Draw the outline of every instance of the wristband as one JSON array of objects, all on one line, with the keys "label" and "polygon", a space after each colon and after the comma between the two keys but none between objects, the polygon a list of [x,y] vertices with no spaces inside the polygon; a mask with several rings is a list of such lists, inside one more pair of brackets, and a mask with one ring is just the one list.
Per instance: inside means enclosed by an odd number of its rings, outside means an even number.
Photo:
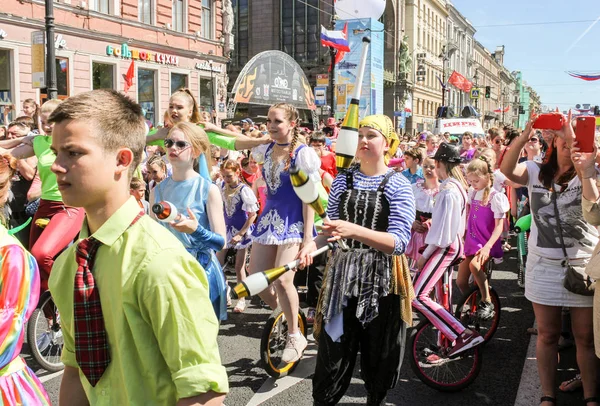
[{"label": "wristband", "polygon": [[585,179],[593,179],[597,177],[597,173],[595,168],[589,168],[582,172],[582,178]]}]

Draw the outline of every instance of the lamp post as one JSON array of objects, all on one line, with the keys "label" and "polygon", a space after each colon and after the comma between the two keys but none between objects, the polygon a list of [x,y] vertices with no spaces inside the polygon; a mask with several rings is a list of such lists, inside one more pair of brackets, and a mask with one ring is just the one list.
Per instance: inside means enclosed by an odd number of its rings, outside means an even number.
[{"label": "lamp post", "polygon": [[53,6],[53,0],[45,0],[45,9],[46,47],[46,90],[48,99],[57,99],[57,83],[55,59],[54,23]]},{"label": "lamp post", "polygon": [[501,94],[502,96],[502,124],[504,127],[505,123],[505,106],[506,96],[507,92],[505,87],[504,87]]},{"label": "lamp post", "polygon": [[215,100],[214,84],[213,65],[213,61],[209,59],[208,63],[209,63],[211,79],[211,109],[212,109],[211,113],[211,117],[214,123],[216,123],[216,119]]}]

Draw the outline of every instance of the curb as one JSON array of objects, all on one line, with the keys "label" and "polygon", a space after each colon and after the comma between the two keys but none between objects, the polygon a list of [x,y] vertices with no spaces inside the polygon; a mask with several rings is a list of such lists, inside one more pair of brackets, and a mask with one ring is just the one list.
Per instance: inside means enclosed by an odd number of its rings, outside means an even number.
[{"label": "curb", "polygon": [[[536,344],[537,336],[532,334],[530,340],[525,359],[520,382],[514,405],[517,406],[529,406],[538,404],[539,401],[540,387],[537,369],[536,354]],[[533,328],[537,328],[537,322],[534,322]]]}]

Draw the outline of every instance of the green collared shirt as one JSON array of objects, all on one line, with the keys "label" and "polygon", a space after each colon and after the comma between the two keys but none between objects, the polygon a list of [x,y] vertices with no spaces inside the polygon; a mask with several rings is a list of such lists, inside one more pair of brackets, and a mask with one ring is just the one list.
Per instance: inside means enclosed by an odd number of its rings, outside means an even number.
[{"label": "green collared shirt", "polygon": [[[217,342],[218,324],[209,298],[207,278],[203,269],[172,234],[147,216],[143,216],[135,225],[128,227],[141,210],[133,196],[92,235],[103,244],[97,251],[93,273],[99,290],[112,361],[96,386],[92,387],[80,370],[80,379],[91,405],[174,405],[178,399],[190,397],[211,391],[222,393],[228,392],[228,383],[225,369],[221,364]],[[65,365],[78,368],[75,353],[73,314],[73,294],[76,269],[75,253],[76,245],[72,245],[55,262],[49,282],[50,289],[61,316],[64,345],[62,359]],[[79,236],[83,239],[90,235],[85,221]]]}]

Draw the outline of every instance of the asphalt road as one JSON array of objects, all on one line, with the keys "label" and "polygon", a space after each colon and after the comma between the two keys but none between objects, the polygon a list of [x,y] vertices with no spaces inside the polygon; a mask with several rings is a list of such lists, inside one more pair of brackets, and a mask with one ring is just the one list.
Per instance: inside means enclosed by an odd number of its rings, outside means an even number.
[{"label": "asphalt road", "polygon": [[[502,309],[500,326],[492,341],[485,346],[483,353],[483,367],[476,381],[469,387],[458,393],[451,394],[441,393],[427,387],[416,378],[411,369],[407,358],[405,357],[401,379],[396,388],[388,393],[387,403],[395,405],[439,405],[448,406],[481,405],[510,406],[514,405],[530,338],[525,331],[535,323],[531,305],[524,297],[516,282],[516,251],[512,250],[506,255],[503,263],[496,266],[493,276],[492,284],[501,297]],[[310,377],[314,371],[315,344],[311,342],[303,360],[292,375],[276,381],[269,377],[260,365],[259,354],[260,339],[264,325],[270,313],[255,299],[242,315],[230,313],[230,318],[222,324],[219,336],[219,344],[222,360],[229,374],[230,392],[225,400],[226,406],[258,405],[312,405]],[[366,404],[366,395],[357,364],[351,386],[340,404]],[[41,377],[54,405],[57,403],[61,374],[49,374],[39,369],[35,372]],[[559,379],[571,378],[574,370],[574,356],[574,351],[562,354]],[[35,371],[35,364],[27,354],[29,348],[25,345],[23,354]],[[580,396],[562,398],[569,404]],[[228,275],[231,281],[234,276]]]}]

